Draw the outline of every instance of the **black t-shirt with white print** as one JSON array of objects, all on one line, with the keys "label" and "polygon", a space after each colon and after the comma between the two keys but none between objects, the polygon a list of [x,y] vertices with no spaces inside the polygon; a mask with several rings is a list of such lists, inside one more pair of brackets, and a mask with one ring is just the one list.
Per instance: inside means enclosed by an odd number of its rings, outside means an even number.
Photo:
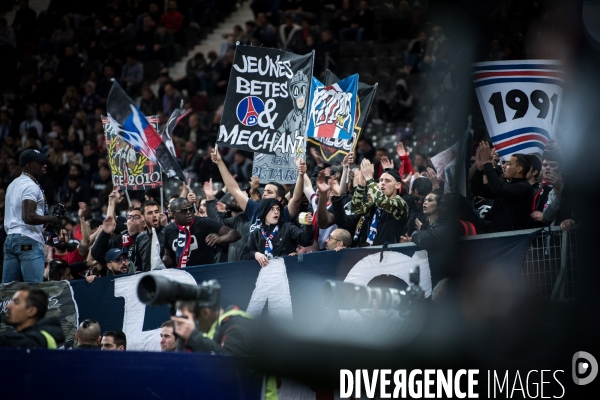
[{"label": "black t-shirt with white print", "polygon": [[[207,264],[211,264],[215,262],[215,256],[213,247],[206,245],[206,237],[213,233],[217,235],[223,225],[215,220],[208,218],[202,218],[195,216],[190,227],[191,241],[189,251],[189,255],[186,266],[194,266]],[[163,246],[172,250],[176,255],[177,251],[177,240],[185,240],[180,237],[180,232],[176,224],[172,223],[164,229],[164,241]],[[177,260],[173,260],[175,264],[174,266],[177,267]]]}]

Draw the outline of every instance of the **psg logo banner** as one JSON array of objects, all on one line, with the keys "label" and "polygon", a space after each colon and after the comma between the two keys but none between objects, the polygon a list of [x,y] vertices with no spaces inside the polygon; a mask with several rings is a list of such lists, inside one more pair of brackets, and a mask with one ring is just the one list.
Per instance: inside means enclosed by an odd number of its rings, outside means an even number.
[{"label": "psg logo banner", "polygon": [[227,92],[217,141],[218,145],[271,155],[298,157],[305,157],[307,114],[314,55],[313,53],[302,56],[279,50],[248,46],[237,46]]},{"label": "psg logo banner", "polygon": [[493,146],[502,159],[506,160],[514,153],[533,154],[542,154],[555,133],[562,97],[564,78],[561,65],[557,61],[545,60],[513,60],[507,61],[475,63],[472,78],[480,105]]}]

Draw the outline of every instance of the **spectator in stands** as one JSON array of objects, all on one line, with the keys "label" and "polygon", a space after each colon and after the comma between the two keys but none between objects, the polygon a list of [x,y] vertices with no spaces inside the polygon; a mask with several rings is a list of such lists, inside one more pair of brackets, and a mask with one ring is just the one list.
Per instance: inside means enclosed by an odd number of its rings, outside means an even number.
[{"label": "spectator in stands", "polygon": [[[123,60],[129,53],[132,49],[134,38],[130,31],[124,27],[120,16],[115,16],[112,20],[112,27],[108,31],[105,47],[107,55],[107,59]],[[118,74],[120,72],[116,69],[114,73]]]},{"label": "spectator in stands", "polygon": [[396,81],[395,88],[396,89],[392,96],[386,100],[379,100],[379,108],[380,116],[383,121],[390,122],[402,120],[410,120],[409,116],[414,106],[415,98],[411,91],[408,88],[406,80],[401,78]]},{"label": "spectator in stands", "polygon": [[350,27],[346,28],[340,30],[340,42],[345,42],[353,40],[359,43],[365,39],[371,38],[373,32],[375,21],[375,12],[371,9],[367,0],[361,0],[359,3],[359,10],[355,13],[350,22]]},{"label": "spectator in stands", "polygon": [[167,12],[161,16],[159,25],[162,24],[164,25],[166,29],[174,34],[178,34],[181,30],[183,26],[184,18],[182,14],[177,10],[177,2],[173,0],[169,0],[167,8]]},{"label": "spectator in stands", "polygon": [[403,0],[398,3],[397,8],[394,3],[388,3],[389,10],[386,10],[381,22],[382,40],[394,40],[398,38],[407,38],[411,32],[412,24],[412,16],[408,2]]},{"label": "spectator in stands", "polygon": [[83,61],[75,51],[74,46],[69,45],[64,48],[65,57],[59,61],[56,74],[59,83],[69,86],[70,85],[79,86],[81,75],[81,66]]},{"label": "spectator in stands", "polygon": [[85,350],[100,350],[101,340],[101,330],[100,325],[97,320],[91,319],[87,319],[81,322],[75,334],[75,341],[78,345],[72,349]]},{"label": "spectator in stands", "polygon": [[[503,181],[498,175],[492,164],[493,154],[487,142],[480,142],[477,154],[477,171],[472,180],[471,189],[477,195],[490,199],[494,199],[494,204],[491,211],[492,215],[488,232],[495,232],[524,229],[528,226],[534,193],[533,187],[526,181],[526,176],[531,167],[531,162],[528,156],[520,154],[513,154],[503,166],[504,172],[504,177],[508,182]],[[489,185],[484,185],[483,180],[484,173],[487,178]]]},{"label": "spectator in stands", "polygon": [[173,320],[168,320],[161,324],[160,339],[160,346],[162,352],[173,352],[177,350],[177,339],[174,333],[175,326]]},{"label": "spectator in stands", "polygon": [[[560,226],[565,230],[569,231],[574,223],[572,208],[567,195],[566,204],[564,198],[564,180],[561,167],[558,162],[551,163],[547,161],[547,165],[544,171],[544,180],[546,184],[552,187],[552,190],[549,192],[545,207],[543,211],[542,220],[548,224],[552,223]],[[562,225],[567,220],[571,221]]]},{"label": "spectator in stands", "polygon": [[299,228],[290,222],[282,222],[282,204],[276,199],[271,198],[263,199],[260,203],[259,214],[261,225],[251,233],[243,253],[242,258],[244,260],[254,259],[263,267],[267,266],[270,260],[275,257],[288,255],[294,253],[298,244],[305,247],[312,245],[314,234],[314,229],[312,225],[312,215],[307,221],[303,221],[303,228]]},{"label": "spectator in stands", "polygon": [[443,236],[444,230],[440,228],[444,227],[444,221],[440,218],[441,202],[443,191],[437,189],[426,195],[423,201],[422,212],[422,219],[416,218],[415,223],[415,230],[400,238],[400,242],[413,242],[425,249],[430,249],[437,245],[443,245]]},{"label": "spectator in stands", "polygon": [[6,140],[11,134],[12,125],[9,112],[5,110],[0,110],[0,146],[4,145]]},{"label": "spectator in stands", "polygon": [[[212,161],[218,166],[221,175],[227,189],[250,220],[250,232],[257,230],[261,226],[260,207],[258,203],[251,199],[249,199],[247,194],[240,189],[238,184],[229,171],[226,165],[221,158],[219,151],[215,149],[211,154]],[[301,161],[298,170],[298,177],[293,195],[288,204],[283,210],[281,217],[281,222],[292,222],[298,213],[302,196],[303,180],[303,176],[306,172],[306,165]],[[275,199],[281,202],[285,196],[285,190],[281,184],[271,182],[266,185],[263,193],[262,200],[270,198]]]},{"label": "spectator in stands", "polygon": [[[535,223],[534,226],[546,225],[552,222],[552,220],[545,220],[543,214],[546,210],[549,198],[549,195],[553,189],[551,182],[557,182],[562,185],[562,159],[556,152],[548,151],[543,154],[542,167],[541,166],[542,180],[539,188],[535,194],[532,208],[533,210],[531,217]],[[549,218],[555,214],[556,210],[549,210],[546,216]],[[558,204],[553,204],[555,208]],[[553,198],[556,194],[556,191],[553,196]]]},{"label": "spectator in stands", "polygon": [[126,351],[127,343],[126,336],[124,332],[116,330],[112,330],[110,331],[106,331],[102,337],[101,344],[101,351]]},{"label": "spectator in stands", "polygon": [[101,17],[94,20],[94,26],[95,28],[87,50],[88,55],[90,59],[95,60],[101,60],[105,59],[106,55],[105,46],[106,48],[106,42],[108,35],[108,29]]},{"label": "spectator in stands", "polygon": [[143,64],[137,60],[137,56],[131,52],[127,57],[127,61],[124,67],[123,67],[120,80],[122,85],[127,91],[130,95],[136,97],[140,89],[143,78]]},{"label": "spectator in stands", "polygon": [[336,70],[338,59],[339,47],[338,43],[334,39],[331,30],[323,30],[320,35],[321,41],[315,46],[315,73],[319,74],[327,69],[334,71]]},{"label": "spectator in stands", "polygon": [[376,154],[376,150],[374,149],[372,144],[370,140],[363,136],[358,139],[356,151],[357,154],[356,157],[356,162],[359,164],[365,159],[372,161],[374,160]]},{"label": "spectator in stands", "polygon": [[198,52],[186,64],[186,76],[188,91],[193,97],[199,90],[204,94],[206,94],[208,88],[207,64],[203,53]]},{"label": "spectator in stands", "polygon": [[256,19],[256,27],[254,30],[253,37],[259,40],[264,47],[269,47],[273,48],[277,47],[278,38],[276,29],[269,23],[265,14],[261,12],[257,14]]},{"label": "spectator in stands", "polygon": [[91,232],[88,224],[85,220],[85,215],[87,208],[87,203],[79,203],[79,208],[78,212],[82,235],[82,240],[74,251],[68,251],[68,247],[69,237],[66,229],[62,228],[58,237],[47,243],[54,249],[52,259],[59,259],[63,260],[69,264],[71,264],[84,261],[89,249],[90,237]]},{"label": "spectator in stands", "polygon": [[[408,214],[408,204],[397,194],[401,184],[401,180],[397,171],[393,169],[387,169],[379,180],[379,185],[373,180],[374,168],[370,161],[366,159],[361,162],[359,185],[352,198],[351,211],[361,217],[353,240],[361,245],[376,245],[385,243],[398,243],[398,233],[403,227],[402,218]],[[367,194],[368,200],[364,202],[365,190]],[[360,229],[364,226],[369,229]]]},{"label": "spectator in stands", "polygon": [[148,200],[143,203],[141,211],[146,224],[146,230],[137,236],[135,244],[135,257],[136,271],[150,271],[152,266],[151,264],[152,238],[153,233],[152,229],[154,227],[160,248],[157,253],[162,257],[164,254],[164,248],[162,248],[164,241],[164,229],[167,225],[167,218],[165,214],[160,212],[158,203],[152,200]]},{"label": "spectator in stands", "polygon": [[237,41],[242,42],[244,37],[244,32],[243,28],[239,25],[235,25],[233,28],[233,32],[229,33],[225,33],[221,36],[226,40],[222,42],[220,47],[219,54],[221,56],[225,56],[228,50],[235,50],[236,45]]},{"label": "spectator in stands", "polygon": [[349,28],[352,19],[355,13],[355,10],[350,0],[343,0],[341,8],[337,9],[333,17],[329,22],[329,27],[331,30],[333,35],[339,35],[340,30],[345,28]]},{"label": "spectator in stands", "polygon": [[20,8],[16,11],[12,26],[18,42],[20,46],[30,43],[35,42],[36,38],[36,12],[29,7],[29,0],[20,0],[18,3]]},{"label": "spectator in stands", "polygon": [[237,150],[234,155],[233,162],[231,166],[231,171],[234,176],[236,176],[236,181],[241,182],[249,182],[251,178],[252,174],[252,155],[245,152],[241,150]]},{"label": "spectator in stands", "polygon": [[346,248],[350,247],[352,242],[352,238],[350,234],[347,230],[338,228],[331,232],[331,233],[326,240],[326,250],[335,250],[336,252]]},{"label": "spectator in stands", "polygon": [[213,88],[213,93],[218,94],[225,95],[230,77],[233,63],[234,55],[234,50],[229,50],[224,58],[220,62],[220,66],[218,72],[214,77]]},{"label": "spectator in stands", "polygon": [[0,18],[0,51],[6,55],[7,59],[16,59],[16,40],[15,33],[12,28],[8,26],[6,18]]},{"label": "spectator in stands", "polygon": [[181,158],[180,164],[182,169],[192,171],[198,171],[201,161],[201,157],[198,153],[197,146],[195,141],[188,140],[185,145],[185,151],[181,155],[180,160]]},{"label": "spectator in stands", "polygon": [[174,217],[174,223],[170,224],[165,228],[163,245],[165,250],[163,261],[168,268],[211,264],[215,262],[215,257],[213,246],[221,244],[232,243],[240,239],[240,233],[209,218],[193,217],[194,207],[184,198],[176,198],[170,205],[171,212]]},{"label": "spectator in stands", "polygon": [[531,168],[526,177],[527,181],[531,184],[535,192],[537,192],[540,186],[539,178],[542,168],[542,161],[535,155],[531,154],[527,156],[529,157],[531,162]]},{"label": "spectator in stands", "polygon": [[6,331],[0,333],[0,347],[15,347],[38,348],[56,349],[64,342],[65,338],[60,322],[56,317],[44,318],[48,309],[48,296],[41,288],[25,286],[18,289],[6,307],[6,323],[14,327],[15,331]]},{"label": "spectator in stands", "polygon": [[279,33],[279,47],[295,53],[297,52],[300,46],[301,37],[300,32],[302,27],[296,24],[295,23],[293,17],[290,15],[286,15],[284,24],[280,25],[278,33]]},{"label": "spectator in stands", "polygon": [[211,181],[204,182],[204,192],[206,196],[206,208],[207,216],[218,221],[224,225],[238,231],[242,238],[234,243],[230,243],[228,247],[227,261],[239,261],[248,240],[250,221],[236,201],[234,197],[226,207],[231,216],[224,215],[220,215],[217,210],[217,198],[219,191],[215,190]]},{"label": "spectator in stands", "polygon": [[100,103],[100,99],[98,95],[95,91],[95,83],[89,80],[84,86],[85,95],[81,98],[81,105],[83,109],[86,113],[88,117],[88,120],[93,118],[96,109]]},{"label": "spectator in stands", "polygon": [[78,204],[82,202],[85,203],[89,203],[90,197],[89,189],[82,187],[79,176],[69,176],[67,179],[67,189],[60,198],[61,202],[64,204],[68,211],[77,211],[79,206]]},{"label": "spectator in stands", "polygon": [[[46,271],[48,275],[48,281],[61,281],[66,280],[68,281],[73,280],[73,276],[71,270],[68,263],[63,260],[50,260]],[[46,245],[46,250],[48,247]]]},{"label": "spectator in stands", "polygon": [[[121,199],[117,191],[114,190],[109,196],[109,203],[107,211],[107,216],[102,225],[102,230],[99,234],[91,250],[92,257],[103,267],[105,262],[105,256],[110,249],[120,248],[124,248],[128,256],[128,272],[135,272],[135,244],[138,235],[145,230],[146,226],[145,220],[142,216],[140,209],[133,206],[127,210],[126,228],[120,220],[118,226],[114,213],[115,208]],[[102,269],[102,276],[105,276],[109,271]],[[119,225],[119,231],[115,232]],[[122,231],[123,227],[127,230]]]},{"label": "spectator in stands", "polygon": [[159,23],[161,18],[161,13],[160,8],[158,2],[154,1],[153,1],[148,5],[148,9],[147,14],[152,18],[155,23],[156,27]]},{"label": "spectator in stands", "polygon": [[168,67],[172,67],[175,57],[175,42],[173,34],[171,31],[167,30],[165,25],[161,23],[156,30],[153,39],[153,59],[161,60],[163,64]]},{"label": "spectator in stands", "polygon": [[[115,70],[113,65],[108,64],[103,67],[103,74],[98,83],[96,87],[96,91],[99,96],[100,100],[100,104],[106,104],[106,100],[108,96],[110,89],[112,85],[112,79],[115,78]],[[152,114],[145,114],[148,115],[154,115]]]},{"label": "spectator in stands", "polygon": [[432,35],[427,44],[425,55],[422,62],[419,65],[419,69],[423,71],[442,70],[446,68],[448,64],[448,59],[450,51],[449,46],[449,42],[442,29],[440,26],[435,26],[432,31]]},{"label": "spectator in stands", "polygon": [[97,268],[100,268],[100,276],[111,276],[129,273],[135,271],[131,271],[129,267],[129,258],[127,254],[127,249],[117,247],[109,249],[103,259],[105,263],[105,268],[99,263]]},{"label": "spectator in stands", "polygon": [[101,199],[106,200],[108,199],[108,195],[112,190],[113,186],[109,164],[101,163],[98,168],[98,172],[93,175],[92,182],[92,189],[91,193],[92,199],[92,203],[97,203],[101,202]]},{"label": "spectator in stands", "polygon": [[423,202],[425,197],[433,190],[431,181],[428,178],[420,177],[414,180],[410,194],[405,195],[403,198],[409,207],[407,224],[405,232],[414,232],[416,228],[415,223],[417,219],[423,220],[424,217],[423,212]]},{"label": "spectator in stands", "polygon": [[146,116],[157,115],[158,112],[162,110],[161,102],[157,98],[152,90],[149,86],[143,86],[142,89],[141,96],[140,109]]},{"label": "spectator in stands", "polygon": [[29,128],[34,128],[37,134],[38,138],[42,138],[43,130],[42,124],[37,118],[37,112],[35,106],[28,105],[25,112],[25,120],[22,121],[19,128],[21,135],[25,135]]},{"label": "spectator in stands", "polygon": [[173,84],[167,83],[164,88],[164,94],[162,100],[162,110],[166,116],[170,116],[175,109],[179,107],[182,97],[178,90],[174,88]]},{"label": "spectator in stands", "polygon": [[150,15],[144,15],[142,21],[142,25],[141,29],[138,29],[136,36],[136,45],[135,49],[137,54],[138,59],[142,60],[144,63],[155,58],[154,55],[153,47],[155,36],[156,29],[156,25]]}]

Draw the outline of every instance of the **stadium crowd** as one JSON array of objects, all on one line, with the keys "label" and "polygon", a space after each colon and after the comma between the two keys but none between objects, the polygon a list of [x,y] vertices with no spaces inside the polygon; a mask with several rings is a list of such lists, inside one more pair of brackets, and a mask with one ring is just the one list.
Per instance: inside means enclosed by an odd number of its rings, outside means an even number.
[{"label": "stadium crowd", "polygon": [[[237,1],[168,1],[167,6],[157,1],[108,1],[104,7],[78,2],[51,1],[48,9],[38,15],[22,0],[13,25],[0,18],[0,46],[3,50],[2,75],[17,78],[4,84],[0,104],[0,242],[3,264],[3,282],[85,279],[91,284],[103,276],[150,271],[153,246],[166,269],[252,259],[267,269],[271,258],[320,251],[342,251],[347,248],[411,242],[434,253],[445,241],[468,235],[558,225],[569,230],[576,220],[563,170],[559,143],[552,143],[543,156],[516,154],[503,162],[477,129],[472,145],[467,197],[448,189],[431,162],[432,152],[423,152],[440,134],[421,135],[418,123],[414,135],[398,136],[393,150],[375,145],[374,136],[362,135],[353,151],[338,165],[328,165],[314,148],[298,167],[298,180],[292,187],[252,177],[252,155],[243,151],[214,148],[236,42],[282,48],[301,54],[315,50],[315,77],[329,69],[343,76],[351,65],[362,68],[353,55],[374,43],[390,52],[387,61],[394,58],[393,71],[365,72],[365,80],[390,82],[379,92],[370,127],[375,130],[387,123],[417,122],[416,103],[432,97],[445,106],[453,90],[453,57],[459,55],[441,26],[430,26],[426,19],[426,1],[370,1],[252,0],[255,19],[232,29],[220,48],[205,54],[197,53],[186,63],[186,76],[175,81],[168,70],[195,41],[236,8]],[[119,81],[147,115],[157,115],[161,128],[181,101],[192,112],[173,129],[175,149],[182,167],[191,176],[196,188],[181,182],[175,195],[162,199],[159,189],[126,193],[113,187],[101,115],[106,115],[106,101],[112,77]],[[83,321],[78,330],[78,345],[125,351],[127,342],[122,332],[101,332],[97,321]],[[515,59],[523,51],[514,31],[507,31],[484,50],[483,60]],[[64,204],[67,214],[59,221],[34,217],[38,204],[46,203],[50,215],[58,203]],[[166,322],[161,329],[162,350],[174,350],[173,325]],[[508,8],[495,20],[500,33],[505,13],[516,13]],[[528,15],[537,14],[532,2],[525,2]],[[42,235],[42,224],[51,232],[56,227],[55,235]],[[22,255],[36,253],[32,260]]]}]

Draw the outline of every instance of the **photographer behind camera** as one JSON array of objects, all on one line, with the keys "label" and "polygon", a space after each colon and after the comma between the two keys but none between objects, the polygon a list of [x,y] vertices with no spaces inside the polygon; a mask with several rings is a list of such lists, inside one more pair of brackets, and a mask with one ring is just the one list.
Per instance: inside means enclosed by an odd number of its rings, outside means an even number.
[{"label": "photographer behind camera", "polygon": [[249,337],[250,331],[255,323],[252,316],[235,306],[229,307],[226,312],[218,305],[211,307],[201,306],[197,301],[181,301],[177,303],[178,316],[171,317],[175,324],[175,332],[181,340],[178,348],[181,349],[182,344],[185,350],[196,352],[212,352],[220,354],[243,355],[250,355]]},{"label": "photographer behind camera", "polygon": [[38,180],[47,173],[47,154],[42,154],[37,150],[29,149],[20,154],[19,163],[24,172],[8,186],[5,201],[5,228],[7,236],[4,246],[4,264],[2,278],[3,284],[14,281],[37,282],[42,282],[44,278],[45,255],[44,246],[45,241],[42,231],[44,224],[52,224],[60,227],[61,220],[59,216],[48,215],[48,202]]},{"label": "photographer behind camera", "polygon": [[204,282],[200,285],[192,285],[180,283],[157,275],[148,274],[139,281],[138,288],[138,297],[142,303],[153,306],[159,306],[167,304],[171,306],[172,319],[175,325],[174,332],[179,337],[178,350],[186,350],[196,352],[212,352],[222,354],[245,355],[250,354],[249,335],[255,324],[252,316],[236,307],[231,307],[224,311],[220,305],[221,292],[220,286],[216,280]]}]

